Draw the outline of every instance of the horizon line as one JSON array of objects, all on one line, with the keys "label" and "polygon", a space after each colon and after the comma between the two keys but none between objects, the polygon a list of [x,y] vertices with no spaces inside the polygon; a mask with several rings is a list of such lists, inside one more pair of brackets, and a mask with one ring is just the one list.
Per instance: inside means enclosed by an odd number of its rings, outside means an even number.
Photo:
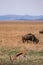
[{"label": "horizon line", "polygon": [[8,16],[12,15],[10,16],[14,15],[12,16],[16,15],[21,16],[19,15],[24,16],[43,16],[43,15],[35,15],[23,14],[7,14],[3,15],[0,15],[1,16]]}]

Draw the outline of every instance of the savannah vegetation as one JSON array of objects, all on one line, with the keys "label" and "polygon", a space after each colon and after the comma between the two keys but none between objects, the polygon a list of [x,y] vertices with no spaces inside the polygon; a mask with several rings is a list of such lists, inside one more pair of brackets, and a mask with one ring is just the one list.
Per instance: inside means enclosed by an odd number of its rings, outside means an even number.
[{"label": "savannah vegetation", "polygon": [[[7,22],[2,22],[4,21],[1,22],[0,20],[0,65],[43,65],[43,34],[40,34],[39,31],[42,30],[43,30],[43,21],[34,21],[36,22],[32,21],[28,21],[30,22],[26,21],[15,21],[11,22],[13,21],[9,22],[11,21]],[[39,40],[39,42],[40,43],[36,44],[30,41],[27,43],[28,42],[23,43],[22,40],[22,36],[28,33],[33,33]],[[16,60],[12,60],[14,56],[18,53],[20,52],[22,52],[26,53],[26,57],[20,56],[22,57],[17,57],[17,59]]]}]

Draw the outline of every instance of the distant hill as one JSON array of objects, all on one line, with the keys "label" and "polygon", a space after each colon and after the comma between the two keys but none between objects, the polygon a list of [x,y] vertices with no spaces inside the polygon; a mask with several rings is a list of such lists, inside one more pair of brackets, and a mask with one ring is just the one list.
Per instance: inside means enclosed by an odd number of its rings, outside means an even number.
[{"label": "distant hill", "polygon": [[5,16],[0,16],[0,20],[43,20],[43,15],[39,16],[35,16],[25,15],[3,15]]}]

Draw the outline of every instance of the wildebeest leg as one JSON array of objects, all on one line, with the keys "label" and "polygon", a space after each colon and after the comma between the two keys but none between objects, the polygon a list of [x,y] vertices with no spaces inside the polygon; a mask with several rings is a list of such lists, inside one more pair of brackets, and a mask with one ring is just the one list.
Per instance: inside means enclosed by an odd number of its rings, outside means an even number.
[{"label": "wildebeest leg", "polygon": [[33,44],[34,37],[32,37],[32,42]]},{"label": "wildebeest leg", "polygon": [[23,43],[25,42],[25,39],[22,39]]},{"label": "wildebeest leg", "polygon": [[27,42],[28,44],[28,39]]},{"label": "wildebeest leg", "polygon": [[23,42],[24,44],[24,40],[22,40]]}]

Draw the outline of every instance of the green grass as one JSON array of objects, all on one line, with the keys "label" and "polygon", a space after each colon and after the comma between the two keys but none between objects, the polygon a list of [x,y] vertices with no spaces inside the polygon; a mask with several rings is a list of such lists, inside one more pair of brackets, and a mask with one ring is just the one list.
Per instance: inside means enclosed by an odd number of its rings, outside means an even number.
[{"label": "green grass", "polygon": [[14,55],[19,52],[21,51],[17,48],[8,49],[4,48],[1,48],[0,51],[3,55],[5,54],[10,55]]},{"label": "green grass", "polygon": [[34,55],[35,56],[43,56],[43,50],[41,51],[36,51],[30,50],[30,52],[29,50],[27,54],[30,56]]},{"label": "green grass", "polygon": [[[7,49],[5,48],[1,48],[0,51],[0,63],[2,63],[4,65],[43,65],[43,50],[39,51],[36,50],[36,51],[33,50],[27,51],[26,58],[24,60],[20,59],[17,59],[15,62],[15,60],[12,62],[11,63],[10,56],[14,56],[16,53],[20,52],[20,49],[18,48]],[[2,54],[2,55],[1,56],[1,54]]]}]

